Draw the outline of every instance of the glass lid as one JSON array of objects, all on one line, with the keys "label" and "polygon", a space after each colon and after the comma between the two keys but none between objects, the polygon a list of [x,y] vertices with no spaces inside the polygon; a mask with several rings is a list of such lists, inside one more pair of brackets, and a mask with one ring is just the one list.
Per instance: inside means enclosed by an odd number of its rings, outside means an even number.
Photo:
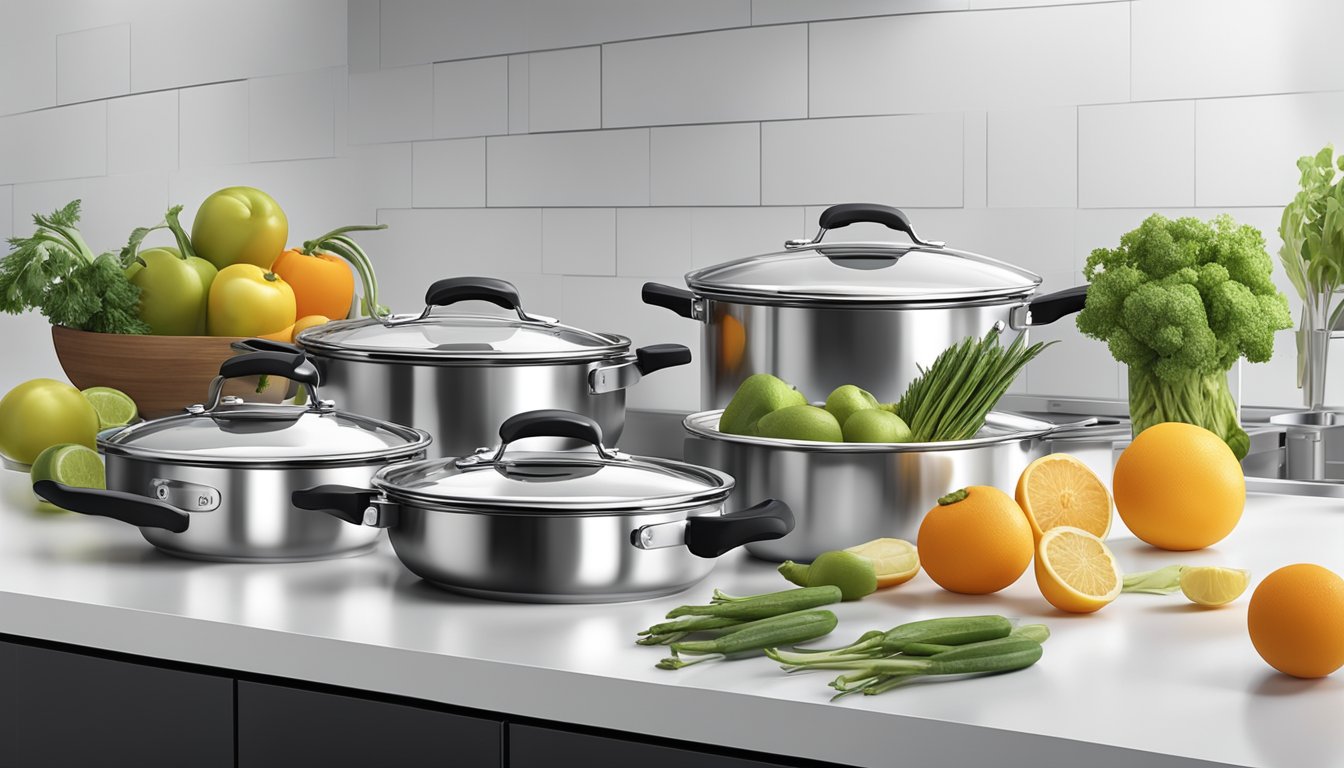
[{"label": "glass lid", "polygon": [[[436,281],[426,292],[424,311],[417,315],[382,315],[369,319],[333,322],[303,331],[297,339],[302,346],[334,356],[361,359],[391,359],[432,362],[542,362],[566,360],[592,360],[628,351],[630,341],[626,337],[577,329],[524,311],[516,288],[506,281],[488,277],[461,277]],[[486,302],[514,312],[514,316],[438,312],[434,309],[467,301]]]},{"label": "glass lid", "polygon": [[377,420],[320,408],[226,403],[209,411],[191,412],[141,423],[99,435],[99,448],[107,453],[184,463],[261,465],[307,463],[324,464],[413,455],[423,450],[431,441],[426,433]]}]

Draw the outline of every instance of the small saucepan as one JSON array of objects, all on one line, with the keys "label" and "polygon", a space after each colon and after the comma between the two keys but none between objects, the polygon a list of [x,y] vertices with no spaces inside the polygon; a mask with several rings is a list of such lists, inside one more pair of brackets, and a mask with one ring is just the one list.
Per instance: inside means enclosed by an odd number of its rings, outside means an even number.
[{"label": "small saucepan", "polygon": [[[780,538],[793,529],[793,516],[787,505],[773,499],[726,515],[723,507],[735,483],[726,473],[678,461],[627,455],[604,447],[600,425],[588,416],[560,410],[538,410],[513,416],[499,428],[500,445],[466,457],[428,460],[387,467],[375,474],[368,486],[320,485],[293,493],[293,506],[326,512],[354,524],[387,529],[396,554],[408,569],[436,586],[481,597],[528,602],[576,603],[611,602],[650,598],[682,591],[707,576],[718,556],[749,542]],[[591,444],[596,451],[508,451],[511,442],[536,437],[567,438]]]}]

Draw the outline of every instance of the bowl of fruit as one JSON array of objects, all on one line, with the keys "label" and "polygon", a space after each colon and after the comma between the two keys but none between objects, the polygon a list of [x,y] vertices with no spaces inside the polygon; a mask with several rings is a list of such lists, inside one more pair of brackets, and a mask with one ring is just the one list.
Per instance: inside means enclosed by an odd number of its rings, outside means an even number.
[{"label": "bowl of fruit", "polygon": [[[15,313],[37,310],[50,319],[56,358],[76,388],[110,387],[128,395],[147,419],[169,415],[203,399],[222,362],[237,353],[235,342],[254,337],[290,343],[300,330],[348,316],[354,303],[355,271],[362,277],[366,297],[376,304],[376,286],[368,258],[347,233],[376,227],[346,227],[287,249],[288,221],[281,207],[264,192],[247,186],[219,190],[201,202],[189,235],[178,220],[182,205],[171,207],[157,225],[135,229],[120,252],[95,253],[78,230],[80,207],[78,199],[49,215],[34,215],[36,230],[31,237],[14,239],[12,251],[0,261],[0,311]],[[287,383],[256,378],[226,381],[223,393],[261,402],[280,402],[288,393]],[[171,237],[171,243],[152,246],[145,243],[155,231]]]}]

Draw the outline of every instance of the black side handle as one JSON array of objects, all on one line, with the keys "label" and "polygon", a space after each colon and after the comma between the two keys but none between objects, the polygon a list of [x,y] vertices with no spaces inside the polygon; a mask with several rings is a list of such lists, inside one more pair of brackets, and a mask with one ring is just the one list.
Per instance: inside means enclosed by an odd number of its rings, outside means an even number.
[{"label": "black side handle", "polygon": [[1049,324],[1065,316],[1079,312],[1084,308],[1089,285],[1082,285],[1034,298],[1029,302],[1030,316],[1029,325],[1034,326]]},{"label": "black side handle", "polygon": [[245,352],[262,352],[260,351],[283,353],[292,355],[303,354],[304,350],[297,345],[263,338],[249,338],[233,342],[230,346],[236,351]]},{"label": "black side handle", "polygon": [[904,213],[895,207],[872,203],[846,203],[831,206],[821,213],[818,220],[819,228],[827,230],[840,228],[857,223],[877,223],[915,238],[915,233],[912,225]]},{"label": "black side handle", "polygon": [[715,558],[737,547],[751,542],[778,539],[786,535],[793,530],[795,523],[794,515],[787,504],[780,500],[768,499],[760,504],[720,516],[688,516],[684,539],[685,544],[692,554],[704,558]]},{"label": "black side handle", "polygon": [[644,375],[667,368],[689,364],[692,359],[692,354],[688,347],[678,344],[657,344],[635,349],[637,369]]},{"label": "black side handle", "polygon": [[295,508],[324,512],[352,524],[361,525],[364,521],[364,513],[377,492],[366,488],[330,484],[294,491],[291,495],[291,503]]},{"label": "black side handle", "polygon": [[662,307],[689,319],[695,319],[694,306],[694,294],[687,290],[652,282],[644,283],[641,294],[643,302],[649,305]]},{"label": "black side handle", "polygon": [[542,409],[521,413],[509,418],[500,426],[499,437],[503,443],[511,443],[518,440],[534,437],[561,437],[581,440],[599,448],[603,447],[601,427],[596,421],[585,415],[558,409]]},{"label": "black side handle", "polygon": [[518,310],[522,304],[516,287],[510,282],[496,278],[469,276],[443,279],[435,282],[427,289],[425,300],[426,306],[445,306],[459,302],[471,300],[486,301],[506,309]]},{"label": "black side handle", "polygon": [[264,351],[244,354],[227,359],[220,365],[219,376],[226,378],[234,378],[257,375],[273,375],[285,378],[295,382],[315,386],[320,385],[320,375],[314,364],[302,353]]},{"label": "black side handle", "polygon": [[41,480],[33,483],[33,490],[40,497],[64,509],[86,515],[107,517],[139,527],[160,528],[176,533],[182,533],[190,527],[188,514],[164,502],[135,494],[108,490],[77,488],[61,484],[51,480]]}]

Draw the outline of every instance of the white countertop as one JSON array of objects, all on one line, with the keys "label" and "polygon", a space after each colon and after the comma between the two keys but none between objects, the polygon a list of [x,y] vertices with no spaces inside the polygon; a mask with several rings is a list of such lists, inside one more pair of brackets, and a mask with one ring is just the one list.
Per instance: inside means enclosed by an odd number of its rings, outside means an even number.
[{"label": "white countertop", "polygon": [[[386,544],[370,556],[289,566],[197,563],[158,554],[131,527],[108,520],[37,512],[24,474],[0,470],[0,633],[386,693],[517,715],[857,765],[968,766],[1196,765],[1309,766],[1344,763],[1344,676],[1305,682],[1276,674],[1256,655],[1245,630],[1247,596],[1225,609],[1201,610],[1179,596],[1126,595],[1096,615],[1076,617],[1054,612],[1038,594],[1031,572],[998,595],[976,598],[945,593],[922,574],[908,584],[835,609],[842,622],[828,644],[847,642],[864,631],[933,616],[998,613],[1048,624],[1053,633],[1041,662],[1026,671],[965,681],[924,684],[878,696],[829,701],[831,672],[787,676],[765,658],[705,665],[674,672],[654,669],[662,650],[633,645],[634,632],[655,622],[675,604],[706,601],[713,586],[738,595],[786,588],[770,565],[730,553],[701,585],[671,598],[617,605],[559,606],[488,602],[441,592],[405,572]],[[1344,573],[1344,502],[1253,495],[1238,530],[1212,550],[1171,554],[1145,547],[1117,524],[1109,543],[1128,572],[1179,562],[1249,567],[1256,581],[1281,564],[1312,561]]]}]

